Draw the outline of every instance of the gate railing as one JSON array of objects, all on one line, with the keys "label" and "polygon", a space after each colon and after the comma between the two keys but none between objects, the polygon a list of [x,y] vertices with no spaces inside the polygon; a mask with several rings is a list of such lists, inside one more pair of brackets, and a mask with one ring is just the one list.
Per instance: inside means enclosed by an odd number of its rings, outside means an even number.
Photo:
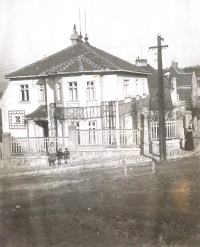
[{"label": "gate railing", "polygon": [[[177,121],[166,121],[165,123],[166,135],[166,139],[172,139],[177,138]],[[155,140],[159,138],[159,123],[157,122],[151,122],[150,125],[150,136],[152,140]]]},{"label": "gate railing", "polygon": [[48,148],[50,144],[50,143],[54,143],[56,149],[68,147],[68,139],[67,137],[63,138],[61,137],[57,137],[37,138],[13,138],[15,137],[11,138],[11,153],[14,154],[34,153],[47,153]]},{"label": "gate railing", "polygon": [[80,147],[89,147],[93,146],[106,147],[138,147],[139,145],[139,134],[138,130],[123,129],[106,129],[102,130],[94,129],[92,130],[77,130],[76,133],[77,146]]}]

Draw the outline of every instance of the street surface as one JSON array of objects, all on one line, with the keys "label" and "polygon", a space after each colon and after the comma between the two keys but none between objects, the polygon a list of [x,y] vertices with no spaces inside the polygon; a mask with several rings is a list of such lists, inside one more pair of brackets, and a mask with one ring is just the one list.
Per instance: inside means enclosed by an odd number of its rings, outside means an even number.
[{"label": "street surface", "polygon": [[127,167],[127,171],[121,166],[113,166],[83,169],[65,170],[55,168],[54,173],[32,173],[20,175],[0,175],[0,247],[67,247],[85,246],[106,247],[119,247],[136,246],[140,247],[167,246],[175,247],[194,246],[200,247],[200,157],[192,157],[174,161],[169,161],[165,164],[156,164],[155,170],[148,166]]}]

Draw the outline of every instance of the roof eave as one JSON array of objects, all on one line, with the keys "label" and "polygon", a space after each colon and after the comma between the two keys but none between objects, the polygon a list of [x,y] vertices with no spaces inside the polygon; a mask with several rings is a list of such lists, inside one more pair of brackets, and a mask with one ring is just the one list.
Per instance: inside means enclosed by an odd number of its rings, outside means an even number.
[{"label": "roof eave", "polygon": [[148,72],[142,72],[138,71],[122,70],[123,69],[115,70],[108,70],[105,69],[101,70],[95,70],[81,71],[65,72],[57,72],[47,73],[36,75],[19,76],[5,76],[6,79],[17,79],[34,78],[45,77],[55,75],[62,75],[67,74],[67,75],[71,74],[75,74],[90,73],[107,73],[120,72],[127,73],[148,75],[152,73]]},{"label": "roof eave", "polygon": [[48,74],[44,74],[40,75],[41,74],[37,75],[33,75],[21,76],[5,76],[5,79],[18,79],[31,78],[35,78],[44,77],[48,76]]}]

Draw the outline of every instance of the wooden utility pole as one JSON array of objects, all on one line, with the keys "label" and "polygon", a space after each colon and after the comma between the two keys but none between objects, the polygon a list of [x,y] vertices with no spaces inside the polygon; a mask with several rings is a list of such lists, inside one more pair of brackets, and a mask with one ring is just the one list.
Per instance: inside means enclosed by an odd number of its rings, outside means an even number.
[{"label": "wooden utility pole", "polygon": [[158,103],[159,123],[159,146],[160,160],[166,160],[166,136],[165,121],[164,102],[164,96],[165,98],[164,91],[164,81],[163,77],[162,60],[162,48],[166,48],[169,46],[165,45],[161,46],[161,41],[165,41],[164,40],[159,34],[157,37],[157,46],[149,47],[149,49],[157,49],[157,53],[158,71]]}]

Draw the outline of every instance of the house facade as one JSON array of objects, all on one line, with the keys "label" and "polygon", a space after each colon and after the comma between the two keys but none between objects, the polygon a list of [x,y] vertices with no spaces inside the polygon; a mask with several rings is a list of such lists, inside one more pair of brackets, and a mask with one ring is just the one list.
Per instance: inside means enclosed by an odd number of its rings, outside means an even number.
[{"label": "house facade", "polygon": [[[144,69],[149,71],[149,75],[147,76],[149,91],[148,114],[149,141],[150,152],[154,154],[159,154],[159,126],[158,103],[158,75],[157,70],[152,67],[152,66],[148,64],[146,59],[141,59],[138,57],[135,62],[137,66]],[[166,132],[166,145],[167,153],[171,152],[169,151],[180,149],[180,144],[179,131],[178,122],[176,117],[176,113],[174,109],[171,92],[173,88],[172,87],[169,80],[163,77],[164,91],[164,105]]]},{"label": "house facade", "polygon": [[174,61],[173,60],[170,68],[166,70],[166,78],[170,83],[172,87],[171,93],[172,101],[173,104],[175,108],[177,119],[179,121],[179,125],[183,130],[181,135],[184,136],[185,132],[190,124],[193,128],[195,134],[199,129],[197,116],[195,116],[194,111],[194,110],[197,106],[199,101],[200,91],[195,73],[196,72],[190,73],[186,73],[178,67],[178,63]]},{"label": "house facade", "polygon": [[[70,38],[73,45],[52,55],[11,73],[5,77],[10,80],[6,89],[0,102],[0,107],[2,110],[3,128],[3,132],[9,132],[14,137],[69,137],[69,126],[75,126],[77,131],[90,131],[90,135],[95,130],[105,130],[126,129],[131,130],[140,128],[140,116],[134,116],[132,112],[133,99],[138,98],[149,98],[149,90],[147,80],[148,71],[132,64],[97,48],[88,43],[87,36],[84,43],[81,36],[77,34],[76,27],[74,26],[73,33]],[[97,138],[92,137],[93,141]]]}]

